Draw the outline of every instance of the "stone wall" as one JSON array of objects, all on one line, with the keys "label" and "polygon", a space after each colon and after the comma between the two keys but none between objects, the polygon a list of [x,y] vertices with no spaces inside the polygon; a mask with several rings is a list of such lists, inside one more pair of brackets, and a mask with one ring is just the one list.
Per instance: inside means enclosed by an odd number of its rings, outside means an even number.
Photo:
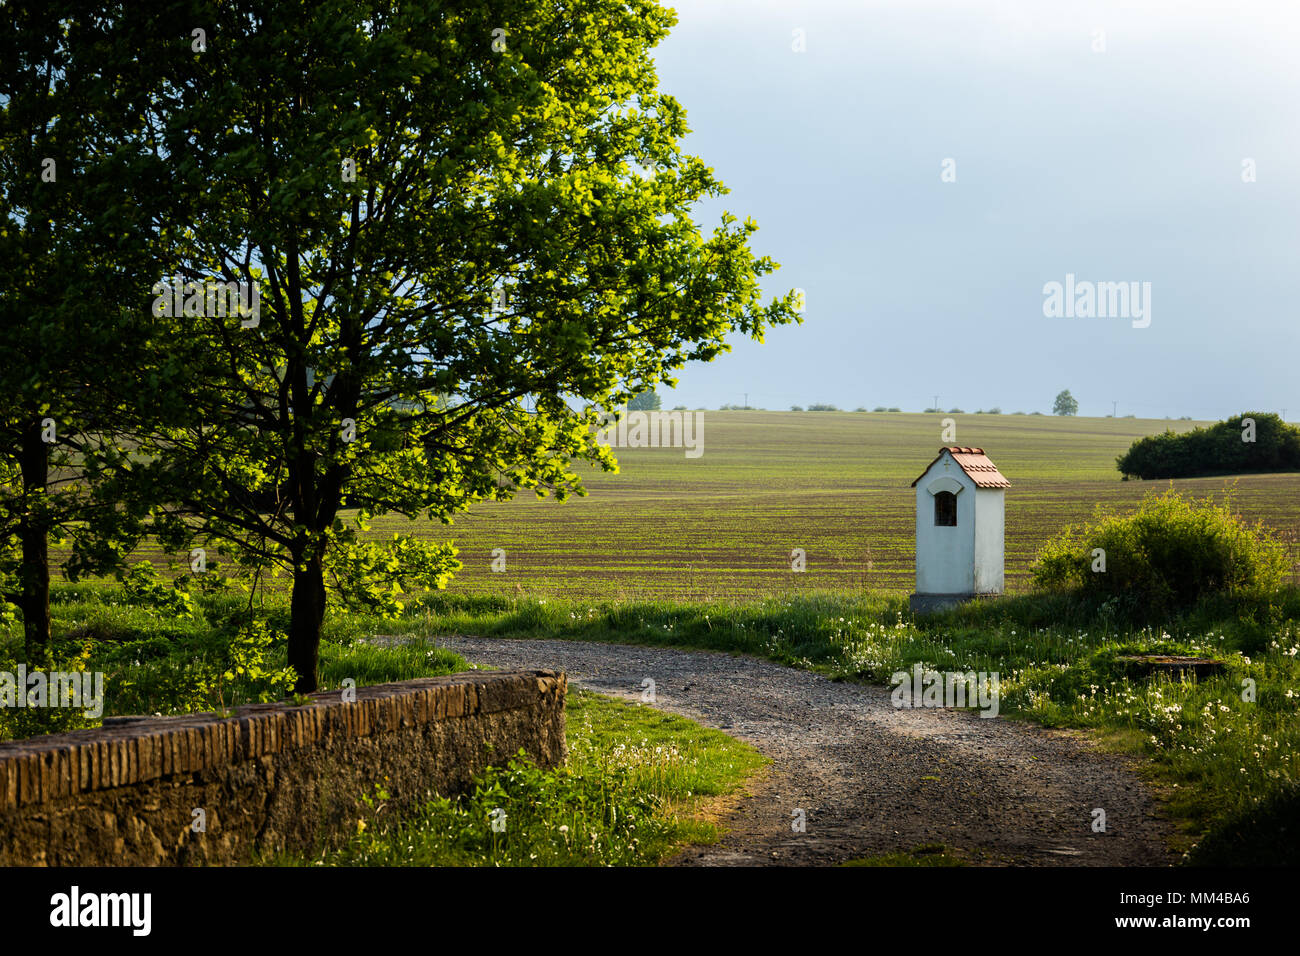
[{"label": "stone wall", "polygon": [[[307,851],[355,830],[363,796],[382,783],[394,812],[413,807],[433,794],[459,794],[486,765],[504,763],[522,749],[541,766],[558,766],[565,758],[565,675],[552,671],[471,672],[355,689],[356,701],[344,702],[340,691],[317,692],[309,705],[263,704],[241,707],[225,718],[212,714],[159,718],[110,718],[105,727],[0,744],[0,865],[180,865],[241,863],[276,850]],[[196,808],[204,810],[206,831],[195,832]]]}]

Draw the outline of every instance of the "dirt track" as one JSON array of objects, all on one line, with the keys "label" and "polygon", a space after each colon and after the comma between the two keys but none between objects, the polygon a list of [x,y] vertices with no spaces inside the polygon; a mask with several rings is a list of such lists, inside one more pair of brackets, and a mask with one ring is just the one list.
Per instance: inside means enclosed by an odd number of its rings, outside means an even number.
[{"label": "dirt track", "polygon": [[[639,701],[643,678],[654,679],[658,706],[746,740],[774,761],[773,768],[726,822],[730,830],[717,845],[689,849],[672,862],[682,865],[822,865],[939,843],[972,863],[1031,865],[1170,865],[1176,860],[1167,847],[1168,824],[1156,816],[1156,804],[1138,778],[1121,759],[1095,751],[1082,736],[952,709],[895,709],[888,688],[834,682],[813,674],[746,657],[658,648],[549,640],[509,640],[457,637],[437,641],[476,663],[501,667],[562,668],[575,686]],[[1093,833],[1093,809],[1105,810],[1106,832]],[[806,833],[791,831],[794,810],[806,812]]]}]

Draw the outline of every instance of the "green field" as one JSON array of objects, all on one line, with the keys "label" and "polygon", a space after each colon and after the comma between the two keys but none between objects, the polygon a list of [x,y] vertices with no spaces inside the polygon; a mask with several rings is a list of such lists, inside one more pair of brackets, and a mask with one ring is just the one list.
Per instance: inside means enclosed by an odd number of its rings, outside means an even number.
[{"label": "green field", "polygon": [[[583,476],[590,495],[563,503],[524,496],[510,502],[483,504],[451,526],[415,526],[455,541],[465,566],[448,588],[454,593],[550,595],[580,599],[655,598],[725,600],[808,592],[912,591],[914,500],[910,485],[944,444],[982,446],[1012,483],[1006,497],[1006,562],[1008,591],[1025,590],[1030,566],[1041,543],[1066,525],[1089,517],[1097,503],[1125,507],[1169,482],[1122,481],[1114,461],[1136,438],[1171,428],[1181,431],[1200,423],[1142,419],[1075,418],[1017,415],[705,411],[702,457],[687,459],[682,449],[620,449],[620,473],[589,472]],[[1300,559],[1300,474],[1179,480],[1173,486],[1201,497],[1235,486],[1237,507],[1249,520],[1263,520],[1288,542],[1295,568]],[[404,519],[380,519],[374,524],[384,535],[411,527]],[[956,442],[941,442],[941,420],[956,420]],[[790,571],[790,552],[805,549],[807,571]],[[506,571],[493,573],[489,565],[495,548],[506,551]]]}]

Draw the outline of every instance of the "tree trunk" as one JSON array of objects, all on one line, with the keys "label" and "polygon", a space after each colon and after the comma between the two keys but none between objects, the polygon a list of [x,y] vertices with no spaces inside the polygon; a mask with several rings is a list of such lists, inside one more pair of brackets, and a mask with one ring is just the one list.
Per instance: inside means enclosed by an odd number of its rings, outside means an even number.
[{"label": "tree trunk", "polygon": [[295,562],[288,641],[288,663],[297,673],[295,693],[309,693],[317,689],[317,669],[321,628],[325,607],[325,593],[322,561],[319,555],[300,558]]},{"label": "tree trunk", "polygon": [[19,534],[22,553],[20,608],[23,619],[25,644],[28,658],[48,645],[51,627],[49,601],[50,575],[48,551],[48,530],[44,499],[48,478],[49,445],[43,440],[41,419],[33,418],[24,430],[21,438],[20,464],[25,503],[19,526]]}]

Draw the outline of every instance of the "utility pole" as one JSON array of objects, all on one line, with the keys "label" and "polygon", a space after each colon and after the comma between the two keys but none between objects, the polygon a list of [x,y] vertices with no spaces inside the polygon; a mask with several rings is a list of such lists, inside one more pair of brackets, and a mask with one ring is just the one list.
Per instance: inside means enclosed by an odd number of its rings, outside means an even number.
[{"label": "utility pole", "polygon": [[749,394],[745,393],[744,400],[744,409],[748,411],[748,395]]},{"label": "utility pole", "polygon": [[1112,404],[1113,408],[1112,418],[1117,417],[1117,402],[1113,400]]},{"label": "utility pole", "polygon": [[934,405],[932,406],[937,412],[939,409],[938,395],[934,395]]}]

